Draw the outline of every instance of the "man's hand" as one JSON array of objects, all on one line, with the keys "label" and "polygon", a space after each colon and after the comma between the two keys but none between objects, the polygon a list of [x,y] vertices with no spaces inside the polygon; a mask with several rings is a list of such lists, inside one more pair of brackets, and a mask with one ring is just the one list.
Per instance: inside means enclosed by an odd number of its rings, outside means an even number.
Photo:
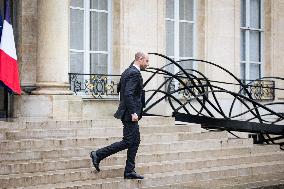
[{"label": "man's hand", "polygon": [[132,119],[133,122],[139,121],[137,120],[139,119],[137,114],[135,113],[130,115],[132,116]]}]

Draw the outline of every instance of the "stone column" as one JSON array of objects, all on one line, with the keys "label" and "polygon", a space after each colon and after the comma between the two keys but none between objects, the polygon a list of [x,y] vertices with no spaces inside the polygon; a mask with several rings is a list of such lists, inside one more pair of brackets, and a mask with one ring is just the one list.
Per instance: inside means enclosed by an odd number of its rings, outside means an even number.
[{"label": "stone column", "polygon": [[37,89],[32,94],[62,95],[71,94],[73,93],[69,90],[68,79],[68,70],[69,34],[68,28],[69,20],[69,0],[38,0],[38,31],[37,54],[37,68],[36,85]]},{"label": "stone column", "polygon": [[[34,40],[36,56],[34,66],[36,74],[35,83],[36,89],[30,93],[24,93],[20,96],[15,97],[13,116],[16,117],[31,118],[54,119],[81,119],[82,115],[82,99],[80,96],[72,95],[74,93],[69,90],[68,77],[69,51],[69,0],[32,0],[35,5],[33,11],[37,12],[37,19],[35,23],[36,38],[32,38]],[[34,74],[27,66],[21,70],[21,75],[29,75]],[[22,33],[23,37],[31,35],[34,31],[28,30],[26,33]],[[19,12],[24,15],[24,7],[19,7]],[[27,23],[22,19],[19,24],[23,25]],[[29,56],[29,53],[23,52],[22,56]],[[24,48],[24,44],[19,44],[20,48]],[[27,20],[31,20],[31,16],[27,16]]]}]

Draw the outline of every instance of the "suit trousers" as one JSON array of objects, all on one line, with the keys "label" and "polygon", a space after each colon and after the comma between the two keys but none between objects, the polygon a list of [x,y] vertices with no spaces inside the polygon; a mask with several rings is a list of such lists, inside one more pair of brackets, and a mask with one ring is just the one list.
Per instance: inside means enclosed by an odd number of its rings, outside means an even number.
[{"label": "suit trousers", "polygon": [[127,157],[125,169],[124,173],[129,173],[135,170],[135,161],[136,153],[137,153],[140,142],[140,135],[138,122],[126,121],[122,121],[123,125],[123,138],[120,142],[116,142],[110,145],[103,148],[96,150],[96,154],[100,161],[101,160],[111,155],[123,150],[127,149]]}]

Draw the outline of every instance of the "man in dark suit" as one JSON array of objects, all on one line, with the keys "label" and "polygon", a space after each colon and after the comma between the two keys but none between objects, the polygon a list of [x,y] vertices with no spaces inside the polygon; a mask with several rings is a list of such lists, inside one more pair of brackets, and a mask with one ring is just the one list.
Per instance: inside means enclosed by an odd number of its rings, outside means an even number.
[{"label": "man in dark suit", "polygon": [[123,124],[123,137],[122,141],[114,143],[110,145],[92,152],[90,154],[93,164],[97,171],[100,171],[99,164],[101,160],[122,150],[128,149],[127,152],[127,157],[125,169],[124,174],[124,179],[143,179],[143,176],[139,175],[135,172],[135,159],[136,155],[140,142],[140,135],[138,121],[142,116],[142,111],[143,107],[142,103],[143,89],[143,80],[141,75],[140,70],[144,70],[149,64],[149,58],[147,54],[140,52],[135,53],[135,60],[133,64],[123,72],[120,81],[120,85],[119,89],[120,93],[120,103],[118,109],[114,115],[114,117],[121,120]]}]

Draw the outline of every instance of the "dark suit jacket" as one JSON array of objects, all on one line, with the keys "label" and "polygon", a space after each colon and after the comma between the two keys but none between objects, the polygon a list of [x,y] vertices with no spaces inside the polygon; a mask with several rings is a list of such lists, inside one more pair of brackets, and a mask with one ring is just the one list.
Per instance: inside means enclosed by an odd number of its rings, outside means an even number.
[{"label": "dark suit jacket", "polygon": [[114,115],[115,118],[120,119],[124,121],[131,121],[132,119],[131,114],[135,113],[138,115],[139,119],[142,117],[142,110],[143,106],[142,102],[143,88],[143,80],[140,72],[135,66],[131,66],[128,68],[123,72],[120,80],[118,89],[120,93],[120,103],[118,109]]}]

